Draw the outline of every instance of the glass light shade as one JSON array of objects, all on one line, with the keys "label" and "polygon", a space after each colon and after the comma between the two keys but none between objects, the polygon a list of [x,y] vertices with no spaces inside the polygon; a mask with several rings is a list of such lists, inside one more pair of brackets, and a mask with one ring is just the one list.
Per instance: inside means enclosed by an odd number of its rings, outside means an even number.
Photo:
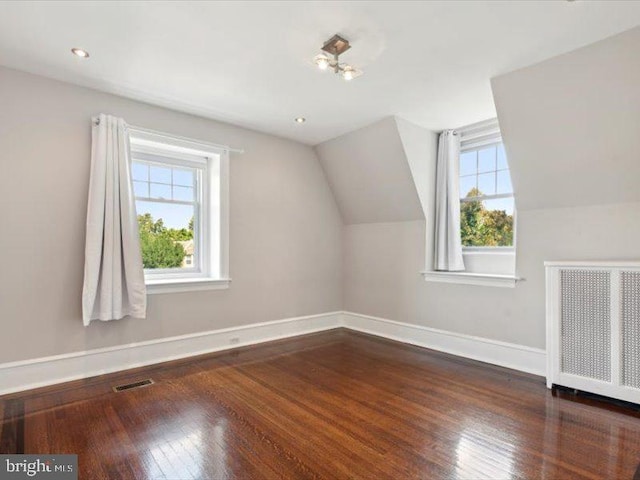
[{"label": "glass light shade", "polygon": [[353,79],[354,77],[354,72],[351,66],[345,66],[343,71],[342,73],[344,80],[349,81]]},{"label": "glass light shade", "polygon": [[329,63],[329,58],[326,56],[322,54],[319,55],[315,57],[315,62],[319,69],[324,70],[328,69]]}]

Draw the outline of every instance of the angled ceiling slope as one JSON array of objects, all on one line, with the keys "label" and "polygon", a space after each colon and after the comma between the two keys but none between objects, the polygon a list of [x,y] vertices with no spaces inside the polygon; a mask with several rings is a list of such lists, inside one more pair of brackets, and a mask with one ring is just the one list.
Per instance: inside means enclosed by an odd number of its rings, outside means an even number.
[{"label": "angled ceiling slope", "polygon": [[320,144],[315,147],[341,212],[345,224],[393,222],[425,219],[398,126],[394,117],[388,117],[371,125]]},{"label": "angled ceiling slope", "polygon": [[640,133],[640,26],[621,34],[537,64],[493,79],[492,86],[501,129],[507,150],[518,210],[631,202],[640,202]]}]

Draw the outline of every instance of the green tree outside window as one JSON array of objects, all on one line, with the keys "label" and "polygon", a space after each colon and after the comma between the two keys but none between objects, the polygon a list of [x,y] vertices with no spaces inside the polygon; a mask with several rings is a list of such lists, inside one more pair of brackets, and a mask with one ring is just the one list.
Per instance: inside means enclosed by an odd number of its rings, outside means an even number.
[{"label": "green tree outside window", "polygon": [[186,254],[184,248],[179,242],[193,239],[193,218],[189,223],[189,228],[176,229],[165,227],[162,219],[154,220],[150,213],[146,213],[138,216],[139,231],[143,265],[145,269],[170,268],[176,268],[180,267]]},{"label": "green tree outside window", "polygon": [[[496,247],[513,246],[513,215],[509,215],[503,210],[487,210],[482,200],[461,201],[460,215],[461,237],[463,246],[485,246]],[[470,198],[481,197],[483,194],[476,188],[472,188],[468,193],[466,198]]]}]

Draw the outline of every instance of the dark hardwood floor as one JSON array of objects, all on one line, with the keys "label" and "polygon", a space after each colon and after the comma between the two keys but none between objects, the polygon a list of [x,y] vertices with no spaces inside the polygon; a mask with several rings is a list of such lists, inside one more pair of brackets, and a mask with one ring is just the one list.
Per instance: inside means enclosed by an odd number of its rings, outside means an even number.
[{"label": "dark hardwood floor", "polygon": [[[260,479],[264,478],[449,479],[633,479],[640,459],[640,419],[637,411],[562,395],[553,396],[541,378],[345,330],[337,330],[113,374],[0,398],[1,453],[78,453],[81,479]],[[113,385],[153,377],[155,385],[114,393]]]}]

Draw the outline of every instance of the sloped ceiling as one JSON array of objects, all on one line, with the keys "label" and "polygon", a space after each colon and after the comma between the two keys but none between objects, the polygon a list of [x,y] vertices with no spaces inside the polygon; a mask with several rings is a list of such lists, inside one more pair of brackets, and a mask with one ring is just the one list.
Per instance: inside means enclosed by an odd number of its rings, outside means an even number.
[{"label": "sloped ceiling", "polygon": [[424,215],[395,118],[388,117],[371,125],[320,144],[315,147],[341,212],[345,224],[392,222],[424,219]]},{"label": "sloped ceiling", "polygon": [[640,201],[640,26],[608,39],[520,70],[493,78],[492,87],[502,133],[508,155],[518,210]]},{"label": "sloped ceiling", "polygon": [[[640,202],[640,55],[640,26],[624,33],[517,71],[491,79],[501,129],[508,155],[518,210]],[[396,222],[431,218],[437,134],[397,117],[388,117],[366,127],[319,144],[316,150],[346,224]]]},{"label": "sloped ceiling", "polygon": [[436,166],[438,134],[399,117],[394,117],[404,150],[407,162],[411,171],[415,186],[424,214],[426,218],[433,218],[435,191]]}]

